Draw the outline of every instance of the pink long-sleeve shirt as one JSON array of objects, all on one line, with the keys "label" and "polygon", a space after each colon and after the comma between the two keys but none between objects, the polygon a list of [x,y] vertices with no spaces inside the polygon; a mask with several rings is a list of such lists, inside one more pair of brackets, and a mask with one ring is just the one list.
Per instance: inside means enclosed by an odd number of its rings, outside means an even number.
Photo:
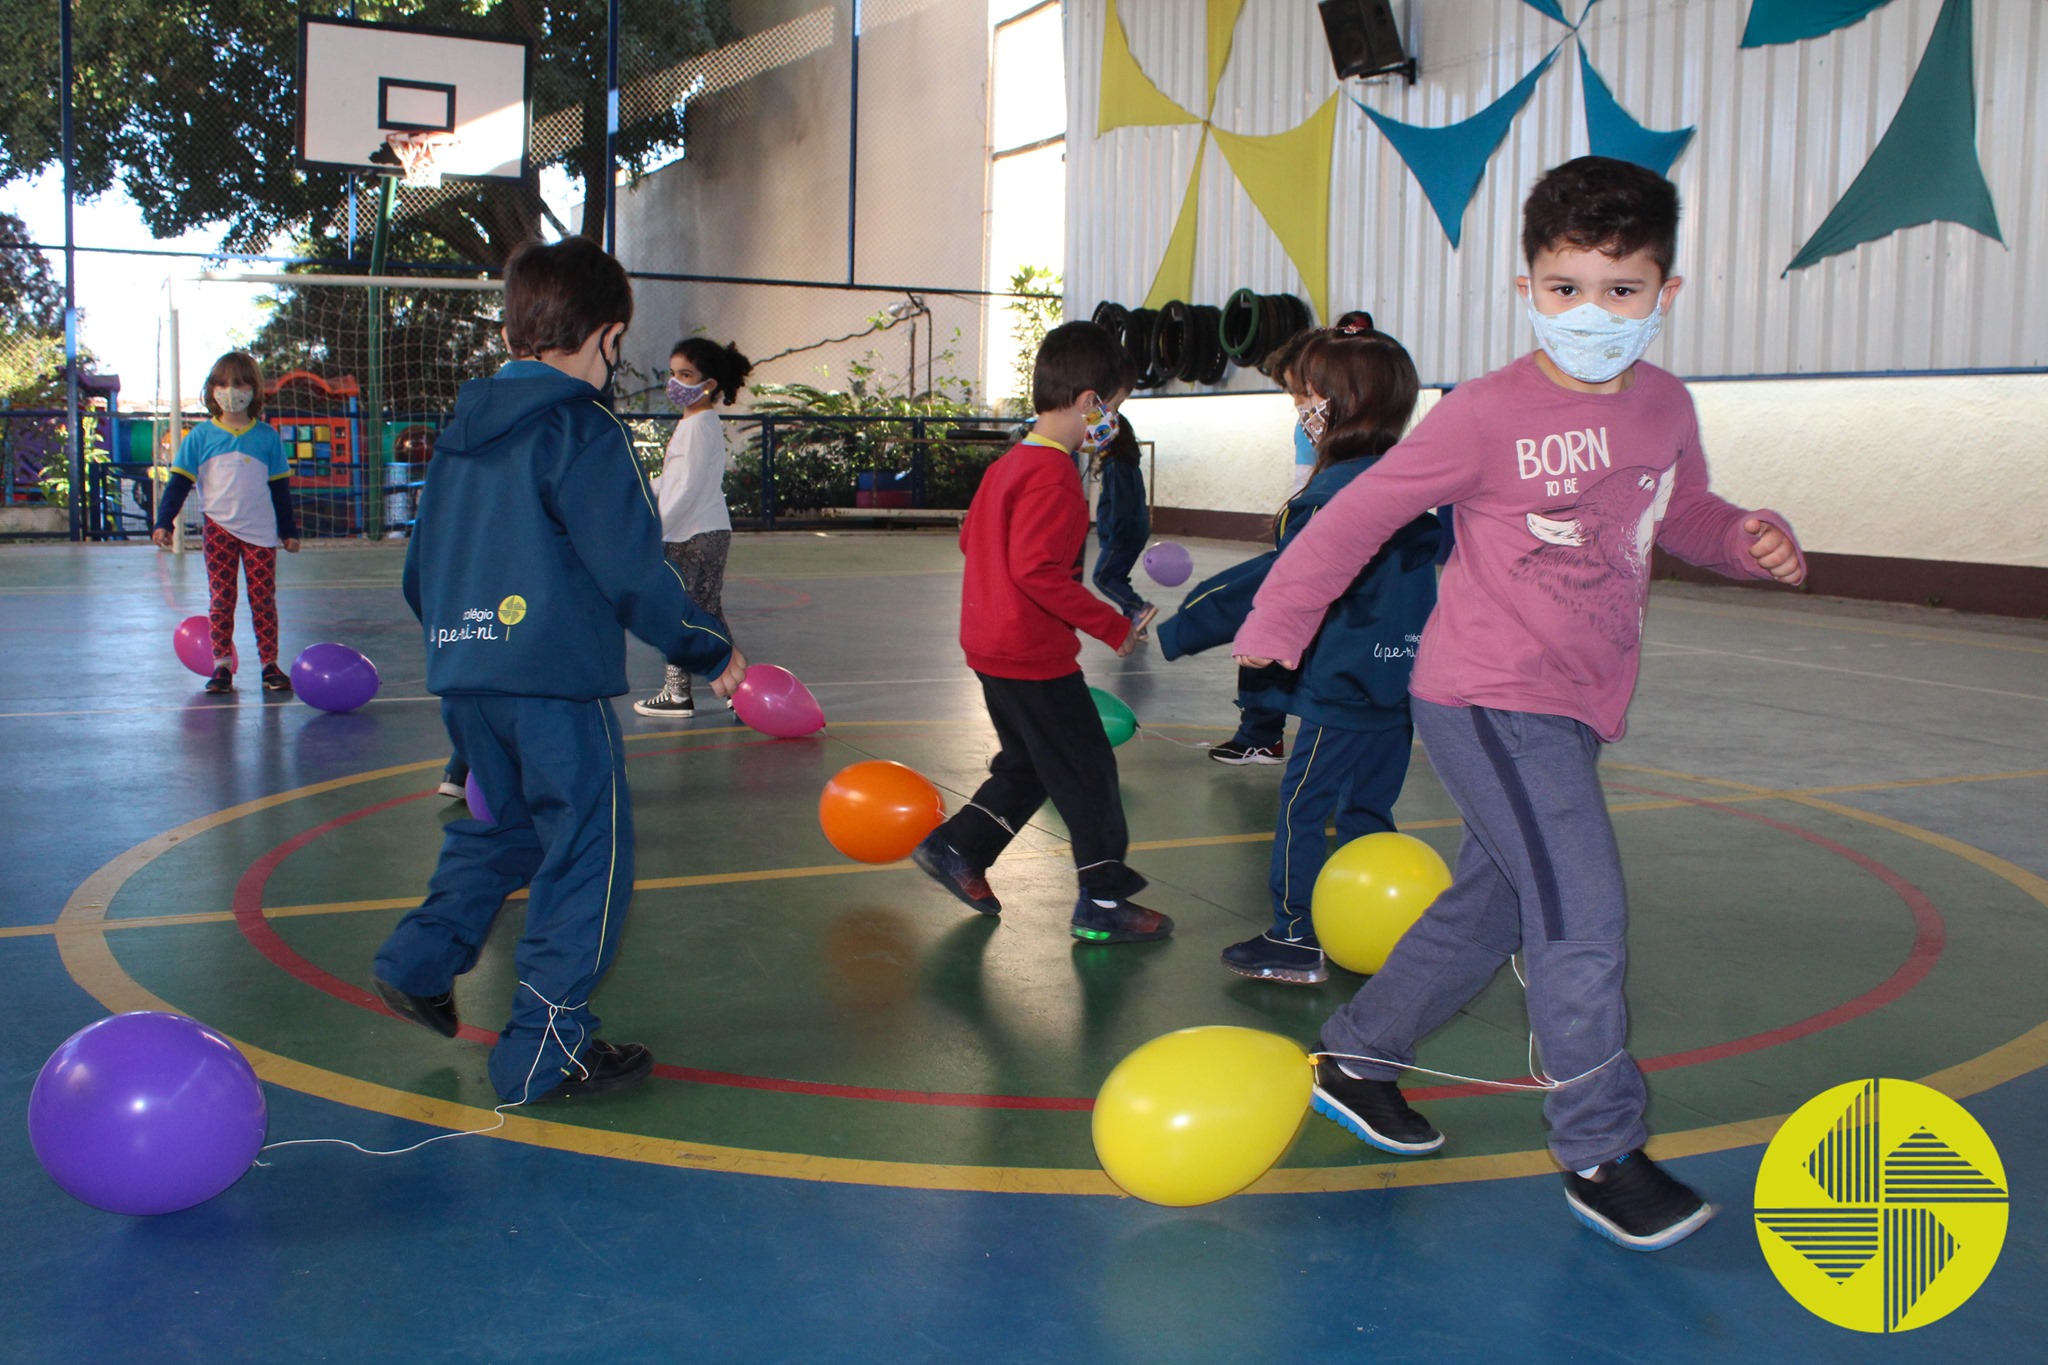
[{"label": "pink long-sleeve shirt", "polygon": [[1638,363],[1630,388],[1611,395],[1567,390],[1546,377],[1531,354],[1450,392],[1403,441],[1332,500],[1276,561],[1234,643],[1237,655],[1298,660],[1333,602],[1391,534],[1426,509],[1455,504],[1455,548],[1442,574],[1438,604],[1422,634],[1409,691],[1425,701],[1568,716],[1580,720],[1609,742],[1621,738],[1638,673],[1652,545],[1730,577],[1769,578],[1748,551],[1755,538],[1742,527],[1753,516],[1792,534],[1784,518],[1768,510],[1744,511],[1710,492],[1694,403],[1675,375]]}]

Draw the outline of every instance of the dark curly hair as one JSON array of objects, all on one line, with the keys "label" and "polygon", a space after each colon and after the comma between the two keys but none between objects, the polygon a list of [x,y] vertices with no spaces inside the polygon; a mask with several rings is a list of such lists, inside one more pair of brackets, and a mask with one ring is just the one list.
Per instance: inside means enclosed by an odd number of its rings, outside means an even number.
[{"label": "dark curly hair", "polygon": [[1597,251],[1617,259],[1648,248],[1663,275],[1669,278],[1674,261],[1680,208],[1676,187],[1667,178],[1634,163],[1598,156],[1583,156],[1552,168],[1537,181],[1524,205],[1522,243],[1525,260],[1533,265],[1537,252],[1564,246]]}]

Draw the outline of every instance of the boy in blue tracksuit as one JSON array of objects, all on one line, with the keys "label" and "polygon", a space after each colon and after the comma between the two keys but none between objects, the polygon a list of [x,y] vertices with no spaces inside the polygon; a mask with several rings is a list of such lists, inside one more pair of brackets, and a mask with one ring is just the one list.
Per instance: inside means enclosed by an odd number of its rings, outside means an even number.
[{"label": "boy in blue tracksuit", "polygon": [[505,267],[504,336],[515,358],[492,377],[463,384],[424,489],[404,571],[404,596],[424,627],[429,691],[437,694],[455,751],[468,761],[494,821],[450,821],[426,901],[402,920],[375,957],[375,988],[397,1015],[453,1038],[459,1028],[452,983],[472,966],[508,894],[530,886],[525,931],[515,950],[520,985],[488,1065],[493,1086],[508,1104],[615,1090],[647,1078],[654,1062],[645,1046],[602,1042],[588,1001],[616,953],[633,879],[631,809],[618,724],[609,699],[626,692],[625,629],[660,649],[670,662],[707,677],[721,698],[738,686],[746,665],[721,622],[695,605],[663,553],[658,513],[624,430],[604,401],[632,311],[631,283],[618,263],[585,237],[519,249]]},{"label": "boy in blue tracksuit", "polygon": [[[1284,711],[1300,718],[1295,746],[1284,769],[1269,880],[1274,921],[1268,931],[1223,950],[1223,964],[1239,975],[1307,985],[1326,980],[1329,972],[1310,920],[1312,888],[1327,856],[1324,826],[1333,814],[1339,842],[1395,828],[1391,813],[1405,780],[1412,740],[1407,690],[1417,640],[1436,599],[1436,569],[1449,535],[1436,516],[1424,514],[1399,531],[1334,604],[1297,670],[1246,670],[1240,689],[1244,707]],[[1302,421],[1318,451],[1313,474],[1276,520],[1276,544],[1283,550],[1318,510],[1399,440],[1412,415],[1418,387],[1413,363],[1398,342],[1382,333],[1331,331],[1308,343],[1295,363]],[[1168,660],[1232,641],[1279,550],[1231,568],[1193,589],[1183,608],[1157,632]]]}]

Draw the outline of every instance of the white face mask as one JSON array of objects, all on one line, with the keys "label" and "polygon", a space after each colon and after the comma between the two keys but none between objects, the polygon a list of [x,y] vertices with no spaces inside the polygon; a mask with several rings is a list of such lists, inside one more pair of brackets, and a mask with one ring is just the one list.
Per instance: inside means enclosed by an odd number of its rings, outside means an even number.
[{"label": "white face mask", "polygon": [[1318,446],[1327,429],[1327,418],[1330,404],[1328,399],[1318,399],[1305,403],[1297,403],[1296,407],[1300,428],[1312,446]]},{"label": "white face mask", "polygon": [[239,416],[248,410],[253,400],[253,390],[247,387],[233,386],[216,386],[211,392],[216,404],[224,415],[232,415]]},{"label": "white face mask", "polygon": [[1661,330],[1661,303],[1646,317],[1638,319],[1621,317],[1589,301],[1560,314],[1547,316],[1538,312],[1531,300],[1524,304],[1538,343],[1560,370],[1581,382],[1596,384],[1610,382],[1640,359]]}]

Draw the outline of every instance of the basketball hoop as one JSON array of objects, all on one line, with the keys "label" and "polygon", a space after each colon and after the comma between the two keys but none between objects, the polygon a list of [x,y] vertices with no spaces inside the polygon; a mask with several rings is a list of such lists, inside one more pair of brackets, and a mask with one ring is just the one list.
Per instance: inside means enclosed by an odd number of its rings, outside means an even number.
[{"label": "basketball hoop", "polygon": [[441,187],[441,175],[436,159],[441,152],[456,145],[459,140],[450,134],[438,132],[394,132],[386,135],[385,143],[400,169],[401,183],[409,187],[430,189]]}]

